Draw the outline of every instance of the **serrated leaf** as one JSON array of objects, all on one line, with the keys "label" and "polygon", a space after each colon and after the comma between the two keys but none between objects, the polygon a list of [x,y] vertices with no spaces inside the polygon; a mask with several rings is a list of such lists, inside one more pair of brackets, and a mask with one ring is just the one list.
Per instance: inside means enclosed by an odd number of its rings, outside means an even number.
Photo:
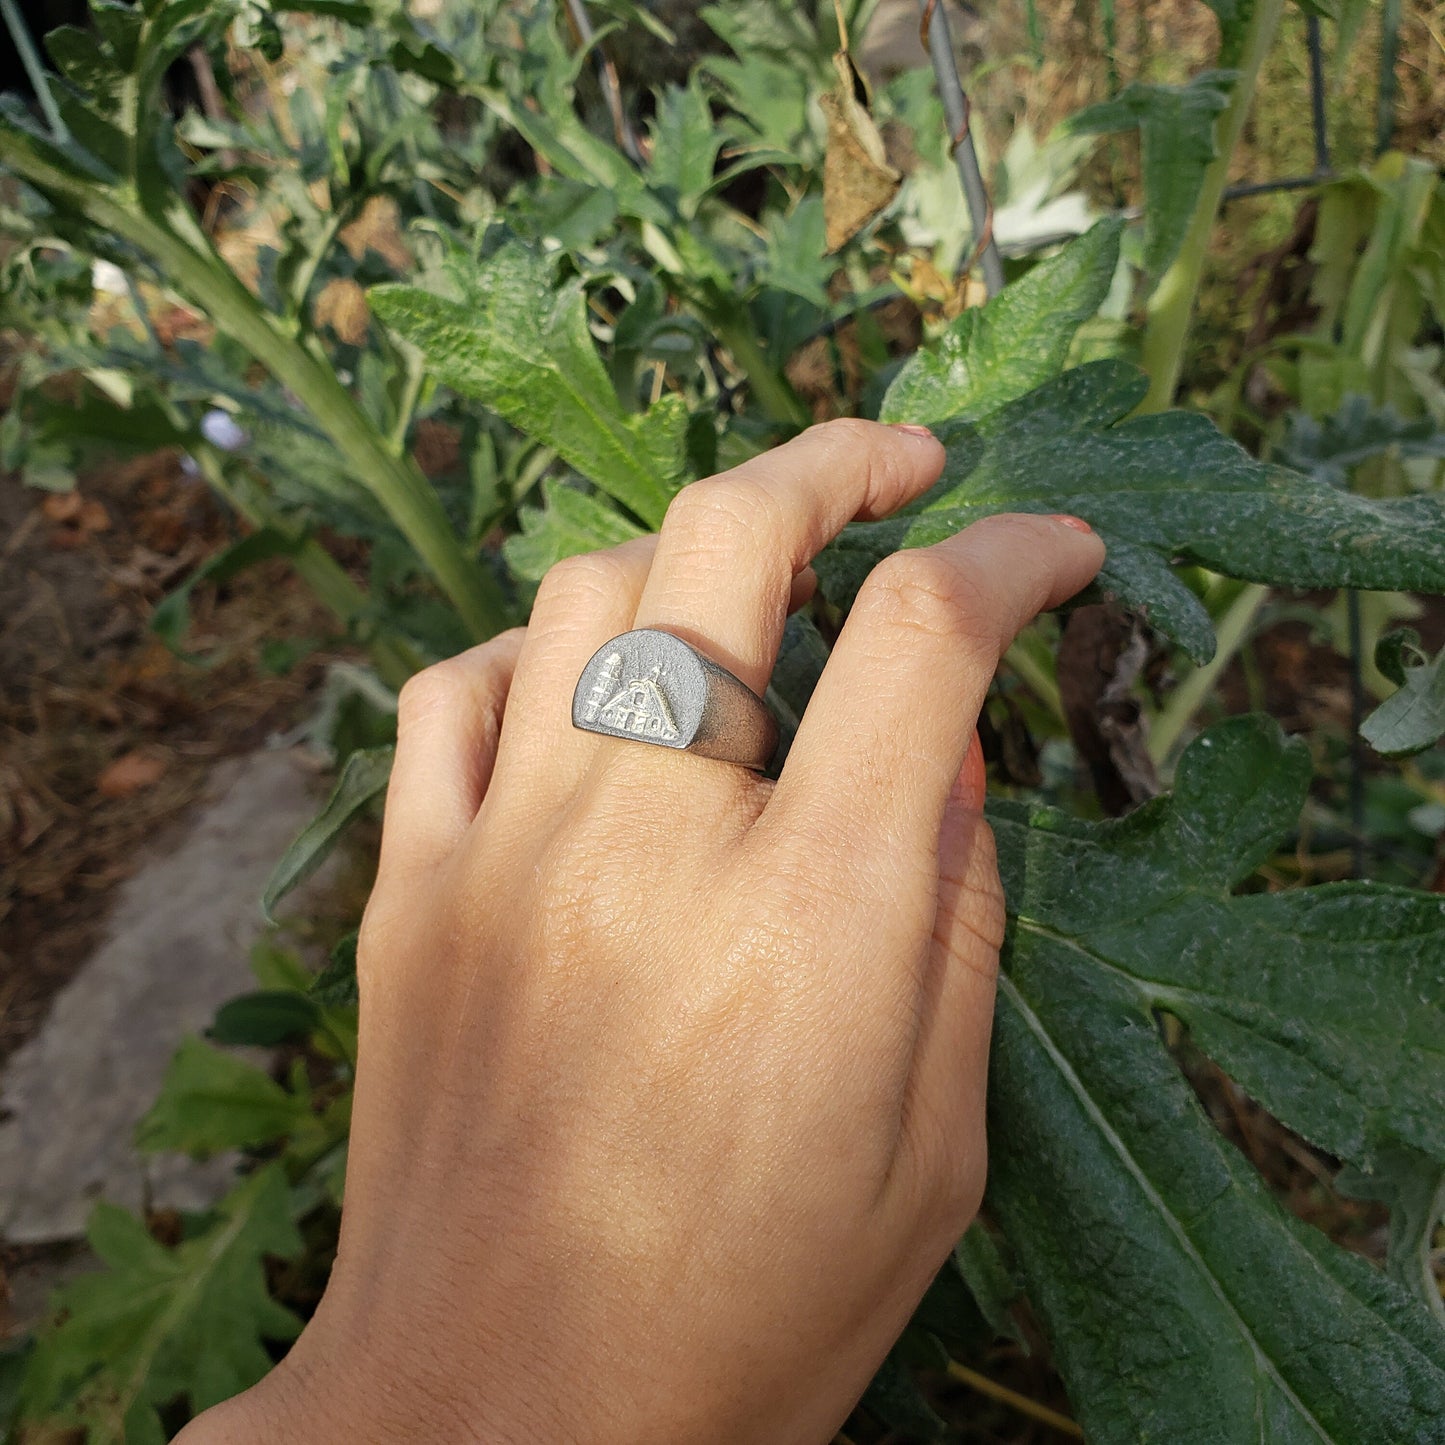
[{"label": "serrated leaf", "polygon": [[885,522],[853,524],[814,563],[826,597],[847,606],[875,562],[896,549],[936,542],[983,516],[1005,511],[1074,512],[1095,526],[1110,550],[1098,584],[1201,662],[1214,652],[1213,628],[1201,604],[1170,569],[1172,559],[1192,562],[1239,579],[1283,586],[1445,591],[1445,499],[1423,495],[1383,501],[1354,496],[1292,471],[1265,466],[1252,458],[1201,415],[1176,411],[1120,421],[1145,394],[1143,376],[1123,362],[1107,360],[1077,368],[976,422],[935,427],[949,454],[942,480],[921,502]]},{"label": "serrated leaf", "polygon": [[1351,394],[1332,415],[1319,422],[1303,411],[1292,412],[1287,419],[1286,432],[1275,454],[1281,462],[1337,486],[1346,485],[1351,469],[1374,457],[1390,454],[1406,457],[1445,457],[1445,433],[1432,418],[1407,419],[1390,407],[1375,407],[1365,396]]},{"label": "serrated leaf", "polygon": [[581,281],[556,282],[554,261],[515,241],[508,241],[479,263],[456,260],[452,272],[461,296],[456,301],[409,286],[389,285],[368,292],[375,312],[391,327],[422,350],[432,373],[447,386],[488,406],[529,436],[553,448],[571,465],[653,528],[659,525],[671,497],[685,482],[686,403],[669,395],[640,415],[623,411],[589,333]]},{"label": "serrated leaf", "polygon": [[322,809],[285,851],[267,883],[262,902],[268,919],[281,898],[314,873],[330,853],[351,820],[387,787],[394,751],[390,746],[355,751],[347,758],[331,794]]},{"label": "serrated leaf", "polygon": [[1107,294],[1117,264],[1122,221],[1109,217],[997,294],[983,307],[964,311],[932,347],[913,353],[888,389],[878,419],[927,425],[947,420],[977,418],[1021,396],[1061,372],[1078,327],[1095,315]]},{"label": "serrated leaf", "polygon": [[1116,132],[1136,128],[1140,131],[1145,212],[1143,262],[1147,275],[1156,282],[1169,267],[1181,246],[1203,184],[1205,171],[1216,156],[1214,132],[1217,117],[1227,107],[1234,71],[1212,70],[1195,75],[1187,85],[1177,87],[1133,81],[1113,99],[1086,108],[1071,118],[1066,127],[1071,134]]},{"label": "serrated leaf", "polygon": [[1406,663],[1398,648],[1393,667],[1388,654],[1382,657],[1379,653],[1401,635],[1397,632],[1382,639],[1376,662],[1381,671],[1401,682],[1399,690],[1388,698],[1364,720],[1360,728],[1360,735],[1382,756],[1393,758],[1412,755],[1430,747],[1445,735],[1445,648],[1433,659],[1425,659],[1413,648],[1413,661]]},{"label": "serrated leaf", "polygon": [[610,503],[553,479],[543,481],[544,509],[524,507],[519,511],[520,532],[507,538],[502,547],[506,559],[514,574],[537,582],[550,567],[563,558],[609,547],[643,534],[643,529],[628,520]]},{"label": "serrated leaf", "polygon": [[1333,1442],[1367,1445],[1429,1440],[1445,1415],[1445,1335],[1405,1289],[1282,1210],[1241,1157],[1213,1130],[1158,1035],[1156,1008],[1180,1016],[1197,1042],[1279,1118],[1339,1155],[1375,1159],[1400,1136],[1445,1159],[1445,1121],[1437,1104],[1445,1087],[1445,899],[1359,884],[1230,898],[1292,823],[1308,783],[1308,754],[1266,718],[1238,718],[1206,732],[1183,756],[1176,792],[1115,823],[1088,823],[1050,809],[1003,802],[991,810],[1011,913],[990,1080],[990,1204],[1015,1250],[1085,1431],[1097,1445]]},{"label": "serrated leaf", "polygon": [[263,1070],[195,1037],[185,1039],[170,1063],[157,1100],[137,1124],[136,1145],[145,1152],[173,1151],[203,1158],[229,1149],[258,1147],[289,1136],[312,1118],[308,1099],[286,1091]]},{"label": "serrated leaf", "polygon": [[250,1387],[272,1367],[263,1340],[288,1341],[298,1333],[302,1322],[268,1295],[264,1267],[265,1257],[294,1258],[303,1244],[291,1220],[285,1175],[277,1164],[254,1173],[220,1203],[208,1228],[170,1249],[155,1241],[137,1218],[110,1203],[98,1203],[89,1223],[88,1242],[109,1268],[103,1273],[86,1275],[65,1286],[53,1297],[52,1316],[57,1320],[40,1337],[26,1375],[21,1414],[30,1421],[73,1419],[87,1426],[91,1445],[124,1445],[167,1438],[157,1408],[183,1397],[195,1413]]},{"label": "serrated leaf", "polygon": [[696,73],[685,87],[670,84],[657,97],[657,111],[651,124],[652,152],[646,174],[648,186],[680,217],[690,220],[712,187],[718,154],[730,136],[713,118],[709,101]]}]

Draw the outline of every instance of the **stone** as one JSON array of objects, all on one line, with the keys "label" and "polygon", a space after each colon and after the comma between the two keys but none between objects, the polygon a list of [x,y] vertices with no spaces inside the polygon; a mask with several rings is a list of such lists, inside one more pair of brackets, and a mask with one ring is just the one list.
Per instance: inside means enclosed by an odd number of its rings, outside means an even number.
[{"label": "stone", "polygon": [[80,1237],[95,1199],[103,1196],[123,1206],[198,1209],[215,1201],[233,1182],[234,1159],[195,1162],[175,1155],[140,1155],[132,1144],[135,1124],[153,1102],[172,1054],[185,1036],[206,1028],[220,1003],[255,986],[248,967],[249,950],[265,929],[259,898],[276,860],[317,809],[314,768],[299,750],[262,751],[218,764],[204,798],[120,888],[100,947],[56,998],[44,1026],[11,1057],[0,1084],[0,1236],[18,1245]]}]

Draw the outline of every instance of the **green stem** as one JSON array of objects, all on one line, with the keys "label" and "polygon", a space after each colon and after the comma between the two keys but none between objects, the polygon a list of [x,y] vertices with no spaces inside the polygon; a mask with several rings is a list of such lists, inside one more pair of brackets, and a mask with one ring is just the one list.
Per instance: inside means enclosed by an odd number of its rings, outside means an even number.
[{"label": "green stem", "polygon": [[1157,768],[1163,766],[1198,709],[1214,689],[1222,673],[1250,636],[1256,619],[1270,594],[1270,588],[1261,584],[1248,584],[1242,589],[1216,625],[1217,649],[1212,659],[1186,676],[1170,695],[1165,706],[1149,725],[1148,751]]},{"label": "green stem", "polygon": [[733,359],[746,376],[750,390],[770,421],[783,426],[802,429],[810,425],[813,419],[807,407],[781,372],[773,366],[753,335],[750,321],[745,314],[712,310],[704,313],[718,340],[732,355]]},{"label": "green stem", "polygon": [[1231,158],[1249,111],[1264,60],[1274,40],[1286,0],[1256,0],[1243,42],[1238,71],[1228,106],[1221,117],[1216,132],[1217,156],[1208,168],[1180,253],[1161,280],[1148,304],[1141,356],[1151,384],[1139,412],[1159,412],[1171,406],[1178,386],[1186,341],[1213,227],[1227,182]]},{"label": "green stem", "polygon": [[353,468],[357,481],[372,493],[416,551],[474,636],[485,639],[508,626],[508,612],[499,584],[464,552],[437,497],[411,459],[395,455],[328,366],[280,327],[214,252],[197,249],[135,206],[114,189],[74,176],[45,160],[21,133],[0,129],[0,162],[24,179],[80,211],[93,224],[132,243],[155,262],[168,283],[202,310],[221,331],[241,345],[299,400]]},{"label": "green stem", "polygon": [[16,8],[13,0],[0,0],[0,14],[11,37],[52,134],[61,142],[69,140],[69,132],[60,114],[49,84],[49,78],[22,15]]},{"label": "green stem", "polygon": [[[307,538],[290,560],[293,567],[315,596],[347,628],[366,620],[371,610],[368,595],[315,539]],[[198,446],[190,454],[212,489],[252,526],[282,528],[281,524],[231,483],[214,448]],[[380,679],[395,691],[425,663],[404,640],[380,633],[369,640],[366,647]]]}]

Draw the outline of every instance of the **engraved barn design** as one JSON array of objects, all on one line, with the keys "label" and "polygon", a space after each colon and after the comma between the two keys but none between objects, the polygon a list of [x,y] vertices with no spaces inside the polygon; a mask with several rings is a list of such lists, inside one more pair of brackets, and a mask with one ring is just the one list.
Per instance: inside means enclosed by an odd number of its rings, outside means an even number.
[{"label": "engraved barn design", "polygon": [[676,740],[679,736],[670,708],[658,684],[661,668],[656,666],[649,677],[631,680],[601,708],[601,721],[610,728],[662,740]]}]

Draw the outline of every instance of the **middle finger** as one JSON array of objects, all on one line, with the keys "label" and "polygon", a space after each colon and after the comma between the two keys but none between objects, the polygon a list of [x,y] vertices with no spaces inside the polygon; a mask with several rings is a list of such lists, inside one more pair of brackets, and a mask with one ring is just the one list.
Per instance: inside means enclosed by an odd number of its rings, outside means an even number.
[{"label": "middle finger", "polygon": [[945,461],[943,448],[926,429],[893,427],[855,419],[842,419],[811,428],[793,440],[726,473],[685,488],[669,506],[636,615],[635,627],[661,627],[695,645],[760,695],[766,687],[776,659],[793,581],[850,519],[885,517],[935,483]]}]

